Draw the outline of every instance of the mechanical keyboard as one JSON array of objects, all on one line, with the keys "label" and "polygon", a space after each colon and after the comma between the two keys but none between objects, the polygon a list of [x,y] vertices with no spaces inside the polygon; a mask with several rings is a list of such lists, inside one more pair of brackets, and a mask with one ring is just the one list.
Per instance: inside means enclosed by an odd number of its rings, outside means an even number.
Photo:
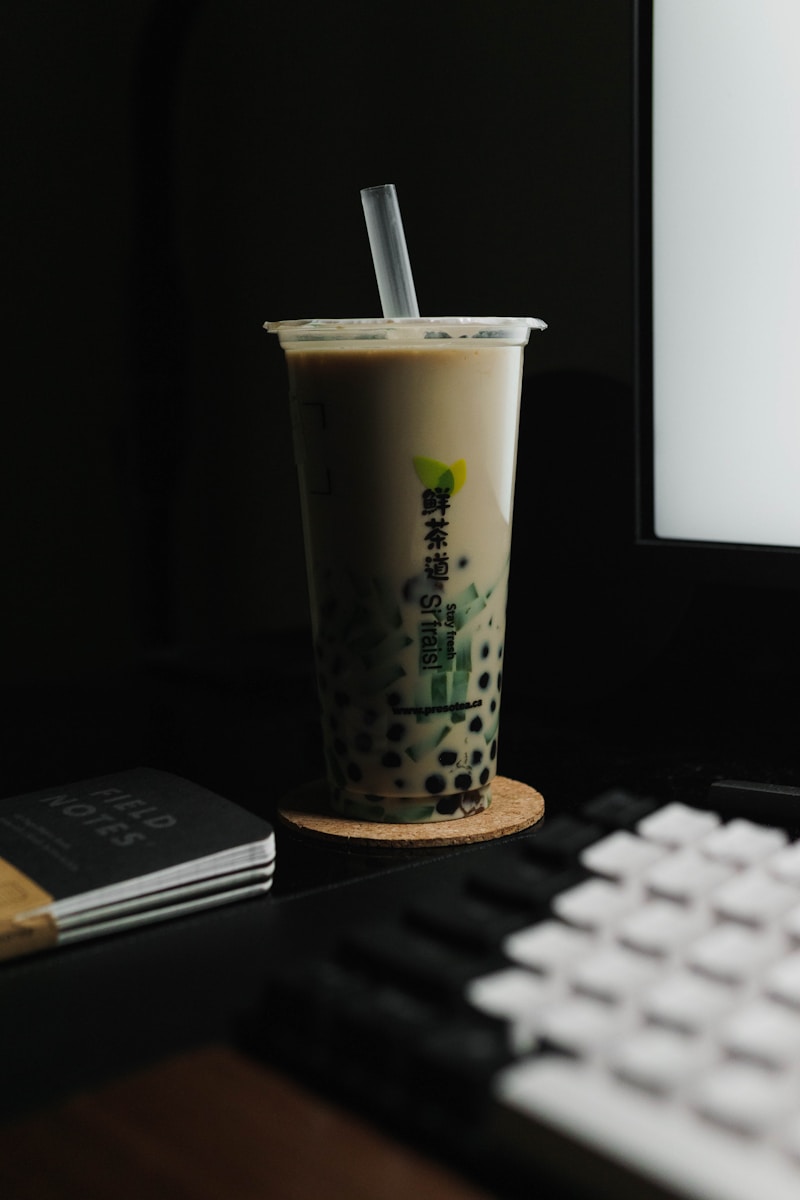
[{"label": "mechanical keyboard", "polygon": [[800,791],[771,788],[778,803],[751,820],[766,790],[725,783],[711,788],[706,807],[648,799],[622,791],[603,792],[568,815],[549,817],[530,833],[433,863],[383,882],[379,893],[358,882],[366,911],[344,922],[327,948],[274,970],[247,1036],[249,1048],[484,1182],[498,1196],[570,1194],[681,1197],[691,1200],[796,1200],[800,1193],[800,841],[796,841]]}]

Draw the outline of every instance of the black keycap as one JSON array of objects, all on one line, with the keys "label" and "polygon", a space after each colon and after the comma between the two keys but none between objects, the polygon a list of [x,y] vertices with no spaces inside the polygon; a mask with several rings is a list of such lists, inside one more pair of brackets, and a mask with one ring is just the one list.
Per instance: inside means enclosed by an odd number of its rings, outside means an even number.
[{"label": "black keycap", "polygon": [[335,1016],[335,1076],[352,1094],[367,1096],[373,1111],[378,1108],[391,1114],[405,1102],[413,1083],[409,1073],[411,1055],[421,1039],[439,1026],[443,1018],[441,1008],[401,990],[377,985],[342,999],[341,1009]]},{"label": "black keycap", "polygon": [[520,854],[515,858],[494,862],[475,869],[468,874],[466,882],[467,887],[494,900],[531,915],[544,915],[553,897],[587,877],[588,873],[579,868],[560,869],[528,860]]},{"label": "black keycap", "polygon": [[326,1073],[330,1068],[331,1054],[338,1041],[337,1025],[348,1006],[357,1006],[366,990],[365,981],[335,962],[319,959],[289,966],[273,975],[268,984],[259,1010],[246,1024],[245,1034],[249,1049],[258,1054],[300,1067],[311,1068],[315,1074]]},{"label": "black keycap", "polygon": [[631,829],[643,818],[662,806],[660,802],[650,798],[637,796],[623,789],[612,789],[597,796],[582,806],[581,813],[586,819],[603,826],[607,829]]},{"label": "black keycap", "polygon": [[462,1119],[474,1117],[488,1102],[490,1081],[496,1072],[513,1060],[505,1024],[501,1021],[476,1014],[474,1018],[442,1020],[437,1028],[423,1037],[415,1049],[413,1068],[419,1075],[420,1087],[419,1096],[426,1094],[426,1102],[432,1109],[447,1115],[451,1124],[454,1112]]},{"label": "black keycap", "polygon": [[529,919],[528,914],[520,909],[510,909],[503,903],[493,903],[490,897],[482,896],[466,889],[441,888],[432,891],[421,901],[410,905],[405,914],[406,919],[410,925],[433,937],[471,954],[484,954],[494,951],[506,935],[525,925]]},{"label": "black keycap", "polygon": [[719,813],[724,818],[742,817],[761,824],[783,826],[795,837],[800,830],[800,787],[793,786],[726,779],[714,782],[708,791],[708,807]]},{"label": "black keycap", "polygon": [[342,962],[368,972],[377,982],[391,983],[435,1001],[461,996],[467,982],[476,975],[492,969],[498,959],[496,955],[469,954],[454,946],[448,946],[395,922],[383,922],[364,927],[346,937],[339,948]]},{"label": "black keycap", "polygon": [[545,861],[568,863],[574,861],[583,849],[606,835],[607,830],[600,825],[589,823],[564,814],[551,820],[547,819],[541,831],[535,833],[524,843],[526,855]]}]

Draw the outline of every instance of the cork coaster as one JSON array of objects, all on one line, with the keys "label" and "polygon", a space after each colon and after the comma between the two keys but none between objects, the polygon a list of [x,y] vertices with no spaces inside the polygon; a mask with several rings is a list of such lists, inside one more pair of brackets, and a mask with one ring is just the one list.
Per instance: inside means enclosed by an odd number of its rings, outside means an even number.
[{"label": "cork coaster", "polygon": [[330,811],[327,787],[323,780],[317,780],[289,793],[283,798],[278,810],[279,820],[305,836],[344,843],[353,848],[371,848],[380,850],[440,847],[481,842],[517,833],[536,823],[544,815],[544,799],[534,788],[498,775],[492,782],[492,803],[488,809],[457,820],[407,824],[361,821],[337,816]]}]

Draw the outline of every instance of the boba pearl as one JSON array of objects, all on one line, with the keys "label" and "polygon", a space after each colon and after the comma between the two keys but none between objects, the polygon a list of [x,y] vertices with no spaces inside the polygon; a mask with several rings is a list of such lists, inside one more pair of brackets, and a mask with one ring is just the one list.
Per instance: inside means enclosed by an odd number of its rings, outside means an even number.
[{"label": "boba pearl", "polygon": [[436,804],[436,811],[444,815],[452,814],[459,807],[460,797],[456,794],[451,794],[438,800]]},{"label": "boba pearl", "polygon": [[443,776],[438,774],[434,774],[427,777],[425,781],[425,790],[431,794],[437,794],[443,792],[446,786],[446,782]]}]

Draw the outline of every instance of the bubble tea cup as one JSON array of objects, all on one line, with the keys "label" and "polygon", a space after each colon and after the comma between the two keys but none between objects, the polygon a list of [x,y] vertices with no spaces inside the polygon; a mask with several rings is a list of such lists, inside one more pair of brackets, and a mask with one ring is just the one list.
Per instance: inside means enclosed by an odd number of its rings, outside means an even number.
[{"label": "bubble tea cup", "polygon": [[285,352],[300,493],[323,742],[332,810],[345,817],[386,822],[426,822],[464,818],[488,808],[497,758],[515,472],[523,355],[531,331],[546,327],[533,318],[402,318],[268,322]]}]

